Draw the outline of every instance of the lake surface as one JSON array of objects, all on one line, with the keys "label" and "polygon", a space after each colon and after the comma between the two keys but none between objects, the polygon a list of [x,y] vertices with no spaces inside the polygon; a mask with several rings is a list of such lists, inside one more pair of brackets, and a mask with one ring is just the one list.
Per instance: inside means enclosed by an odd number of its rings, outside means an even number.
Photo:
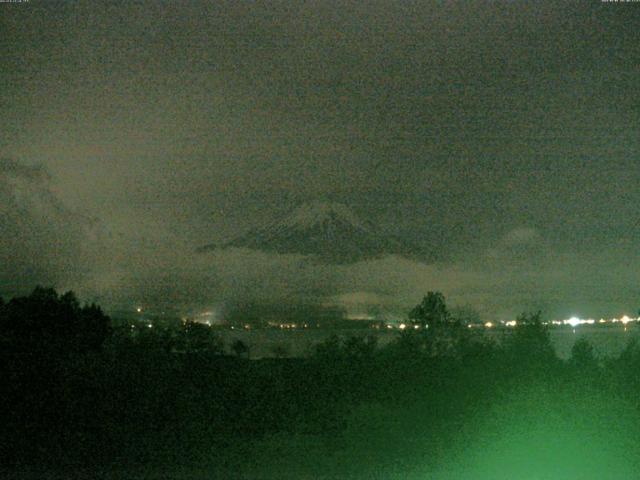
[{"label": "lake surface", "polygon": [[[250,357],[254,359],[273,357],[278,353],[293,357],[307,356],[313,351],[314,346],[335,334],[343,338],[372,335],[378,337],[379,345],[384,345],[393,341],[398,335],[398,330],[355,329],[351,330],[299,329],[285,330],[273,329],[263,330],[224,330],[220,332],[228,349],[230,344],[238,338],[250,347]],[[604,325],[581,325],[573,329],[567,326],[550,328],[551,340],[559,357],[565,359],[571,357],[571,349],[577,339],[584,337],[592,344],[596,353],[600,356],[617,356],[632,338],[640,339],[640,327],[634,323],[629,323],[626,328],[622,324]],[[473,334],[499,341],[510,333],[510,329],[478,329]]]},{"label": "lake surface", "polygon": [[640,341],[640,327],[634,323],[626,325],[626,329],[622,324],[617,324],[604,326],[590,325],[581,325],[574,329],[567,327],[556,328],[550,331],[552,342],[558,355],[562,358],[569,358],[571,355],[571,349],[576,340],[582,337],[586,338],[593,346],[595,351],[598,356],[616,356],[620,354],[631,339],[635,339]]}]

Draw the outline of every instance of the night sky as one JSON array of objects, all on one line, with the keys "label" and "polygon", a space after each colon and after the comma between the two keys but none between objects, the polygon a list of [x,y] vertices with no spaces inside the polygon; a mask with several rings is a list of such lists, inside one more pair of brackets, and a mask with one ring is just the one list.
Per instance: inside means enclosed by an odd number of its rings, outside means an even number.
[{"label": "night sky", "polygon": [[[418,302],[428,290],[442,290],[451,305],[472,305],[486,318],[510,318],[524,310],[542,309],[547,317],[635,315],[640,305],[640,134],[640,5],[632,3],[570,2],[267,2],[46,2],[0,3],[0,107],[2,114],[0,141],[0,295],[29,291],[37,282],[77,290],[83,298],[99,300],[106,305],[165,304],[206,307],[247,299],[341,303],[354,312],[376,303],[400,310]],[[226,241],[305,202],[319,200],[346,203],[361,217],[427,248],[439,260],[428,264],[393,257],[347,265],[315,265],[294,256],[226,250],[203,257],[193,252],[203,244]]]}]

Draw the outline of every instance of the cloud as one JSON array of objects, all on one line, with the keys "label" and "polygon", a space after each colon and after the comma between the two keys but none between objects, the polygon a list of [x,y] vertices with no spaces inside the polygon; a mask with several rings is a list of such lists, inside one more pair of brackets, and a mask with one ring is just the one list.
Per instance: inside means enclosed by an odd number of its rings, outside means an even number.
[{"label": "cloud", "polygon": [[514,246],[531,244],[535,242],[539,237],[538,231],[536,229],[527,227],[520,227],[512,230],[507,233],[500,242],[505,246]]},{"label": "cloud", "polygon": [[525,262],[535,262],[550,251],[549,243],[543,238],[538,230],[530,227],[518,227],[509,231],[495,242],[493,246],[489,247],[482,256],[484,260],[494,264],[509,265]]},{"label": "cloud", "polygon": [[[188,310],[213,307],[231,311],[247,306],[283,304],[306,306],[336,306],[355,316],[375,312],[402,316],[429,291],[442,291],[450,307],[472,305],[485,319],[509,319],[523,311],[541,309],[552,318],[574,314],[605,316],[623,309],[629,315],[636,312],[634,285],[640,281],[637,268],[638,255],[615,251],[585,253],[564,251],[547,239],[543,231],[526,226],[511,228],[487,250],[472,250],[455,261],[426,264],[394,255],[347,265],[326,265],[301,255],[283,255],[236,248],[198,254],[188,239],[154,216],[130,213],[110,218],[108,225],[92,219],[89,215],[66,206],[53,192],[51,175],[41,166],[5,159],[0,161],[0,291],[5,296],[32,288],[37,283],[75,290],[85,299],[98,301],[107,307],[131,307],[137,303]],[[628,258],[624,266],[619,265],[619,258]]]},{"label": "cloud", "polygon": [[11,159],[3,158],[0,162],[0,229],[3,233],[0,237],[0,293],[6,294],[16,293],[37,283],[60,286],[74,281],[86,274],[89,266],[88,257],[88,250],[94,246],[96,237],[92,237],[94,224],[91,219],[69,209],[59,201],[50,188],[50,174],[40,165],[27,165]]}]

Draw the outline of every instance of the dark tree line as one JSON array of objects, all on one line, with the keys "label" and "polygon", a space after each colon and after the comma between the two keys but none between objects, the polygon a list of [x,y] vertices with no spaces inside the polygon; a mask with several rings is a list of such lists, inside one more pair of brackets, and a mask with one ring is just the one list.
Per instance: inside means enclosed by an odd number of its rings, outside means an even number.
[{"label": "dark tree line", "polygon": [[81,353],[99,350],[111,332],[110,320],[96,304],[81,305],[74,293],[70,291],[60,295],[52,288],[37,287],[28,296],[12,298],[8,303],[0,302],[0,336],[3,340],[5,347],[16,352],[33,353],[55,352]]},{"label": "dark tree line", "polygon": [[[631,343],[619,358],[600,359],[587,341],[576,342],[570,361],[558,360],[539,312],[520,316],[518,324],[501,342],[475,337],[449,314],[443,294],[431,292],[408,314],[407,327],[390,345],[379,345],[375,336],[331,337],[319,344],[309,358],[276,358],[251,361],[248,347],[240,342],[230,345],[233,355],[225,355],[215,331],[202,324],[188,323],[172,330],[142,327],[132,336],[130,327],[111,333],[108,317],[95,305],[81,305],[72,293],[60,295],[50,289],[37,288],[32,294],[0,303],[0,376],[2,380],[0,402],[0,455],[5,465],[44,465],[56,470],[111,465],[128,466],[205,461],[213,477],[228,478],[250,464],[256,465],[256,471],[243,472],[244,478],[293,478],[269,473],[295,456],[260,457],[262,447],[276,441],[278,453],[296,446],[298,438],[315,439],[323,446],[313,457],[306,450],[301,454],[314,460],[299,476],[372,478],[389,465],[422,461],[425,468],[437,467],[466,426],[485,422],[521,391],[554,392],[535,400],[546,411],[561,408],[566,400],[587,405],[595,398],[616,397],[638,415],[640,347]],[[336,460],[337,453],[344,452],[347,463]],[[286,351],[280,351],[275,357],[286,357]]]}]

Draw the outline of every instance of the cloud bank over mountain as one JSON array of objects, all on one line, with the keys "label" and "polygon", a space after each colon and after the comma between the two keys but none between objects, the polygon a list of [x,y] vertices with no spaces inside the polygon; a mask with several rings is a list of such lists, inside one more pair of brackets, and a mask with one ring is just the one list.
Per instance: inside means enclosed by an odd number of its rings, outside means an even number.
[{"label": "cloud bank over mountain", "polygon": [[375,259],[390,255],[396,255],[425,261],[429,256],[401,236],[391,234],[382,230],[370,220],[360,218],[345,204],[334,202],[313,202],[300,205],[282,218],[259,228],[252,228],[248,232],[221,245],[211,244],[200,248],[201,252],[213,251],[219,248],[246,248],[259,251],[286,254],[295,254],[309,256],[321,263],[346,264]]},{"label": "cloud bank over mountain", "polygon": [[[0,253],[2,257],[0,276],[0,294],[6,296],[41,284],[77,290],[83,298],[98,300],[110,308],[131,308],[137,304],[156,305],[160,308],[242,310],[242,306],[284,304],[338,306],[355,319],[373,311],[402,315],[429,290],[442,290],[451,305],[472,305],[485,318],[511,318],[521,311],[541,309],[551,316],[586,315],[609,315],[612,301],[631,314],[635,313],[633,286],[640,280],[632,262],[615,269],[609,268],[619,253],[610,251],[588,256],[556,249],[540,230],[528,226],[516,227],[483,250],[458,257],[451,261],[427,261],[397,252],[393,236],[376,233],[375,250],[353,249],[354,236],[335,233],[345,225],[354,235],[389,231],[386,227],[358,217],[345,205],[314,203],[291,209],[293,213],[225,243],[202,250],[162,223],[142,216],[135,221],[135,228],[115,222],[94,220],[90,212],[70,209],[57,196],[51,176],[43,167],[5,159],[0,162]],[[344,246],[345,241],[350,261],[334,253]],[[300,236],[280,249],[291,231]],[[304,245],[309,236],[315,239]]]}]

